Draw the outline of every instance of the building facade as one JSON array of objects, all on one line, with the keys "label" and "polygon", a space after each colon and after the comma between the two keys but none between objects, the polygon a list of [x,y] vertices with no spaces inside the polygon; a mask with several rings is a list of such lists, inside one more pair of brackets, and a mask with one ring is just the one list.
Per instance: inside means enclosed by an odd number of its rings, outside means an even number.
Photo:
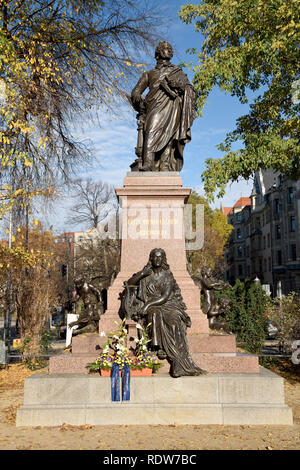
[{"label": "building facade", "polygon": [[258,277],[265,288],[273,296],[277,296],[281,293],[285,295],[292,291],[300,294],[300,180],[294,182],[281,174],[272,170],[258,171],[254,179],[253,189],[250,198],[242,198],[231,208],[224,208],[224,212],[227,216],[234,229],[228,242],[228,246],[225,255],[225,279],[232,283],[238,278],[242,280]]}]

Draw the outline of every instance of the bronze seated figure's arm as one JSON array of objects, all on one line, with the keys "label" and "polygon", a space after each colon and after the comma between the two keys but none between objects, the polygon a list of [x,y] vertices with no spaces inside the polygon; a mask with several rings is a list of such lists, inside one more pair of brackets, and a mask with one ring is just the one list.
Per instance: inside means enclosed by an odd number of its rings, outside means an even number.
[{"label": "bronze seated figure's arm", "polygon": [[133,274],[133,275],[127,282],[128,285],[131,286],[138,285],[139,282],[145,277],[149,276],[152,272],[151,268],[150,267],[146,265],[142,270],[137,273]]},{"label": "bronze seated figure's arm", "polygon": [[150,300],[145,304],[139,313],[139,314],[143,316],[147,314],[148,310],[152,308],[153,307],[160,306],[166,303],[166,302],[170,296],[172,291],[172,285],[170,284],[168,284],[165,289],[163,293],[160,298],[156,299]]}]

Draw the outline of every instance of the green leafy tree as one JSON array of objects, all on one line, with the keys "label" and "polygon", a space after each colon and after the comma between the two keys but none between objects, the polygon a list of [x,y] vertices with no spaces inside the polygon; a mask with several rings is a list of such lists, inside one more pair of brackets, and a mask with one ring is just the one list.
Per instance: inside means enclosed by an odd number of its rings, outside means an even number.
[{"label": "green leafy tree", "polygon": [[[197,193],[196,191],[192,191],[187,204],[192,204],[194,209],[198,203],[204,205],[204,242],[203,247],[199,250],[193,250],[187,251],[187,257],[189,269],[192,275],[197,271],[200,271],[203,266],[208,266],[212,268],[217,275],[222,276],[224,271],[224,249],[230,234],[233,228],[228,222],[226,217],[220,209],[212,209],[209,205],[208,201]],[[194,230],[196,229],[195,222],[195,212],[194,210],[192,221]]]},{"label": "green leafy tree", "polygon": [[[181,8],[179,15],[185,23],[194,23],[196,31],[202,34],[204,39],[200,50],[192,49],[191,53],[197,55],[197,63],[194,67],[194,85],[198,94],[198,108],[201,112],[212,89],[216,86],[239,99],[241,103],[248,103],[249,89],[257,95],[250,105],[250,111],[238,119],[236,127],[218,148],[226,154],[220,159],[206,159],[206,169],[202,176],[206,192],[211,198],[217,190],[220,197],[224,195],[225,188],[228,182],[237,180],[240,176],[247,179],[260,168],[265,169],[272,167],[294,178],[300,177],[300,152],[299,142],[300,132],[299,109],[300,103],[299,58],[299,30],[300,10],[298,0],[202,0],[197,5],[189,4]],[[237,150],[233,150],[235,142],[244,144]]]}]

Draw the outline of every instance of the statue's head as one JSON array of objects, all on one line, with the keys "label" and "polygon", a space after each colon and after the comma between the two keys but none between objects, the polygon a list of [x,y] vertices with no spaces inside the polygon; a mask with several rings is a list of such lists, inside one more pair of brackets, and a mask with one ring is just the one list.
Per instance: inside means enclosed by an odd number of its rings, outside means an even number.
[{"label": "statue's head", "polygon": [[204,266],[201,271],[202,276],[204,277],[207,276],[205,277],[210,277],[212,274],[212,269],[208,266]]},{"label": "statue's head", "polygon": [[219,305],[223,310],[223,308],[227,308],[231,303],[230,297],[229,299],[227,296],[221,296],[219,299]]},{"label": "statue's head", "polygon": [[170,60],[173,56],[173,49],[171,45],[171,44],[166,41],[161,41],[156,48],[155,53],[155,60],[164,59]]},{"label": "statue's head", "polygon": [[166,254],[164,250],[160,248],[155,248],[150,252],[148,265],[152,268],[156,268],[161,267],[165,270],[169,269],[169,265],[167,263]]}]

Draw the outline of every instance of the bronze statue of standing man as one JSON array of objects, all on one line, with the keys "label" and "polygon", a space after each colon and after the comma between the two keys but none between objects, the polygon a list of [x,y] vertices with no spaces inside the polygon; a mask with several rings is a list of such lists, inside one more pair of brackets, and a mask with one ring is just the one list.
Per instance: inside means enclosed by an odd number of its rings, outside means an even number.
[{"label": "bronze statue of standing man", "polygon": [[[138,146],[136,152],[139,158],[130,166],[133,171],[180,171],[183,165],[183,151],[185,144],[191,140],[191,134],[190,130],[195,116],[196,93],[182,69],[170,63],[173,53],[172,47],[168,42],[164,41],[158,44],[155,53],[157,64],[154,69],[144,72],[131,94],[131,102],[134,108],[138,112],[139,128]],[[148,87],[149,91],[145,99],[141,95]]]}]

